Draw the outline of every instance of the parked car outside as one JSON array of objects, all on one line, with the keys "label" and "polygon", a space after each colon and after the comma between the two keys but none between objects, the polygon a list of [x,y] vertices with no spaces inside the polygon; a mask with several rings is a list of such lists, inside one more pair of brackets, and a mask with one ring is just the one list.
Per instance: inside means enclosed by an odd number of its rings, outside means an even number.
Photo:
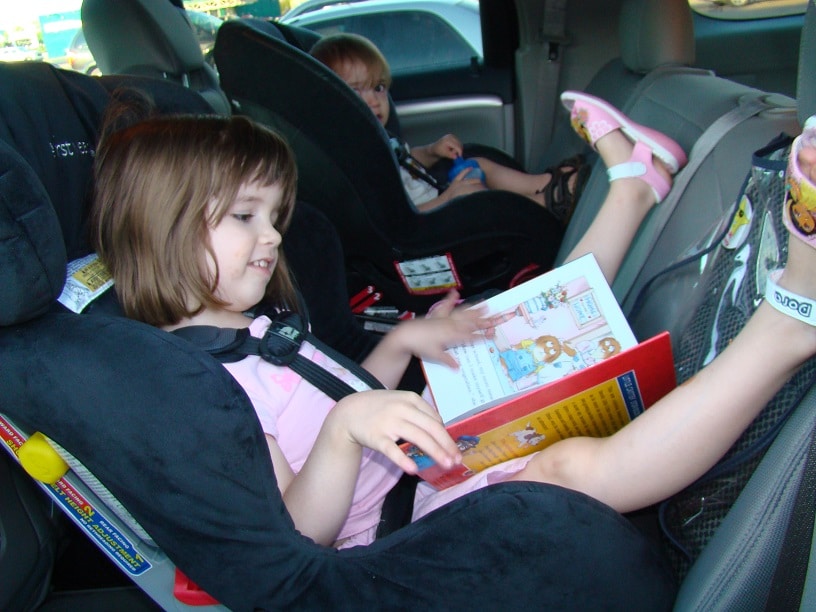
[{"label": "parked car outside", "polygon": [[480,62],[483,57],[479,4],[473,0],[365,0],[350,3],[330,4],[320,7],[308,2],[283,16],[280,22],[310,29],[322,35],[345,32],[363,35],[376,44],[388,60],[394,74],[436,67],[469,65],[475,59]]},{"label": "parked car outside", "polygon": [[89,49],[82,29],[79,29],[74,36],[70,45],[66,52],[69,67],[73,70],[87,74],[98,74],[97,66],[92,54]]},{"label": "parked car outside", "polygon": [[42,52],[15,45],[9,45],[7,46],[0,47],[0,61],[10,62],[19,61],[39,61],[43,59]]}]

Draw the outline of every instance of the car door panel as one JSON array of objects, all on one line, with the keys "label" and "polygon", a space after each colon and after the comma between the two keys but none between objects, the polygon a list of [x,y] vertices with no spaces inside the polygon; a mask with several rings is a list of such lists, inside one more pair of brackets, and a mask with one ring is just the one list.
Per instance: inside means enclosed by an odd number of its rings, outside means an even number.
[{"label": "car door panel", "polygon": [[407,141],[413,144],[421,144],[434,141],[446,133],[456,134],[463,142],[472,142],[494,147],[509,153],[514,152],[513,109],[513,91],[512,74],[505,71],[474,66],[473,68],[448,70],[429,73],[395,76],[391,91],[397,110],[403,135]]}]

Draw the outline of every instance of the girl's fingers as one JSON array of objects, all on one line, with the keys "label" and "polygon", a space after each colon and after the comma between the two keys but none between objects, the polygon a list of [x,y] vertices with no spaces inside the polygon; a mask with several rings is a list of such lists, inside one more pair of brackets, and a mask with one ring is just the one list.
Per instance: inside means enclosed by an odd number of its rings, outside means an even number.
[{"label": "girl's fingers", "polygon": [[[422,427],[418,427],[407,423],[406,432],[401,436],[404,441],[416,446],[439,465],[445,468],[450,468],[461,462],[461,455],[456,445],[443,428],[444,437],[441,441],[438,435],[433,435]],[[386,455],[404,470],[410,473],[416,473],[416,466],[413,460],[409,458],[399,446],[392,444],[387,449]]]}]

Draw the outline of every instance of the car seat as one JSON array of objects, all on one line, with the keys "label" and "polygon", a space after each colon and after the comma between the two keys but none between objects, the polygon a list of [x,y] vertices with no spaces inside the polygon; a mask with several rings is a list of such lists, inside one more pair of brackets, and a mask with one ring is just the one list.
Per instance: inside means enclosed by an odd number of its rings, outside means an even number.
[{"label": "car seat", "polygon": [[[383,131],[360,101],[349,97],[349,90],[333,73],[326,83],[321,80],[330,71],[288,43],[307,46],[312,36],[256,19],[227,21],[225,25],[244,27],[263,41],[271,40],[306,59],[318,72],[320,83],[294,83],[289,78],[300,64],[291,64],[285,75],[277,75],[278,67],[268,63],[276,60],[265,47],[249,49],[239,35],[219,68],[221,87],[237,78],[251,90],[248,100],[229,95],[234,107],[284,134],[295,151],[299,166],[299,196],[321,210],[337,228],[345,257],[349,296],[373,285],[384,302],[404,310],[423,312],[448,288],[457,284],[466,297],[491,289],[507,287],[518,273],[531,267],[548,269],[564,230],[552,215],[526,198],[506,192],[480,192],[428,215],[418,215],[408,200],[401,183],[394,154]],[[183,65],[195,45],[188,29],[177,25],[179,9],[168,0],[129,0],[116,3],[116,8],[97,0],[84,0],[82,14],[92,52],[117,58],[135,58],[109,63],[106,70],[163,76],[170,66]],[[423,269],[430,261],[445,267],[445,278],[434,292],[403,278],[408,267]],[[288,113],[306,113],[293,118],[264,108],[258,113],[253,109],[282,101]],[[469,149],[511,166],[515,161],[491,149]],[[296,98],[305,94],[313,103],[328,95],[327,109],[315,108]],[[339,111],[351,102],[348,120]],[[338,88],[342,93],[337,103],[331,102]],[[110,35],[126,28],[128,36]],[[284,77],[286,83],[273,83],[274,79]],[[395,267],[404,263],[402,274]],[[311,94],[315,85],[320,93]]]},{"label": "car seat", "polygon": [[[107,80],[62,71],[45,64],[0,66],[2,90],[18,94],[2,101],[0,144],[0,377],[3,447],[17,458],[22,444],[41,431],[72,467],[58,483],[42,487],[121,566],[164,608],[185,608],[171,593],[176,567],[228,609],[403,608],[500,607],[511,601],[523,607],[667,606],[674,593],[666,568],[650,543],[629,522],[596,501],[557,487],[512,482],[472,494],[368,546],[339,551],[318,546],[295,531],[282,503],[262,431],[247,396],[223,367],[201,349],[161,330],[106,312],[69,313],[55,301],[64,283],[69,252],[84,241],[83,222],[90,155],[61,155],[60,151],[82,151],[108,97]],[[115,84],[138,84],[151,90],[159,106],[176,109],[194,94],[169,82],[121,77]],[[593,589],[586,589],[586,575],[593,575]]]},{"label": "car seat", "polygon": [[460,198],[430,213],[419,214],[410,202],[401,183],[398,166],[386,132],[359,97],[329,69],[299,49],[243,20],[226,21],[219,30],[214,53],[223,89],[240,111],[282,132],[296,153],[299,170],[299,194],[322,210],[337,227],[345,250],[351,292],[371,283],[384,293],[388,300],[401,307],[423,311],[435,299],[410,290],[398,274],[394,264],[446,254],[452,259],[465,295],[474,295],[490,288],[506,288],[519,271],[533,263],[547,270],[563,230],[552,215],[525,197],[506,192],[486,191]]}]

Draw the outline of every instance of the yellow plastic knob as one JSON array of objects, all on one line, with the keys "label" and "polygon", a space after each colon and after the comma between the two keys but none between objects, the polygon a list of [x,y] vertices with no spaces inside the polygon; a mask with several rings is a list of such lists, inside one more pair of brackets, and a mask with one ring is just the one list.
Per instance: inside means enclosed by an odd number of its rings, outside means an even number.
[{"label": "yellow plastic knob", "polygon": [[54,484],[68,471],[69,466],[51,445],[43,434],[35,431],[28,440],[21,445],[17,452],[18,457],[23,468],[31,477],[46,484]]}]

